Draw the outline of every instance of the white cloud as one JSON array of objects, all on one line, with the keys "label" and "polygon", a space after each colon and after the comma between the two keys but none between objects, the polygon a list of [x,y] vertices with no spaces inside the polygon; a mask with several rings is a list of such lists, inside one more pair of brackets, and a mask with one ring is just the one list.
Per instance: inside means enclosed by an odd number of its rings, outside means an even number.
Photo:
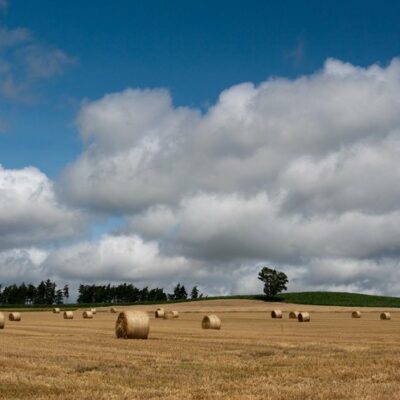
[{"label": "white cloud", "polygon": [[6,169],[0,166],[0,249],[9,248],[23,247],[39,243],[49,242],[79,235],[84,229],[85,219],[81,213],[66,206],[61,203],[54,192],[53,183],[40,171],[33,167],[16,170]]},{"label": "white cloud", "polygon": [[[174,275],[184,275],[189,267],[188,259],[180,256],[167,256],[161,254],[158,243],[153,241],[144,241],[136,235],[128,235],[116,236],[105,235],[94,242],[82,242],[78,244],[64,247],[51,253],[45,263],[51,273],[71,279],[80,279],[91,282],[102,281],[118,281],[155,282],[164,281]],[[83,269],[82,266],[90,266]]]},{"label": "white cloud", "polygon": [[23,282],[28,283],[36,282],[40,279],[43,279],[43,262],[47,256],[47,252],[36,248],[20,248],[18,249],[12,249],[0,251],[0,285],[6,286],[4,285]]},{"label": "white cloud", "polygon": [[361,258],[376,257],[382,254],[400,253],[400,211],[382,215],[375,215],[352,211],[339,215],[329,214],[309,217],[281,212],[284,199],[270,200],[265,192],[252,197],[245,198],[235,195],[216,195],[204,194],[184,199],[176,210],[158,207],[132,218],[126,230],[136,232],[148,238],[162,240],[184,254],[201,259],[233,261],[240,259],[268,260],[274,263],[289,264],[307,259],[330,257],[350,257]]},{"label": "white cloud", "polygon": [[324,157],[315,158],[309,157],[300,157],[292,162],[280,175],[277,182],[288,194],[288,199],[286,207],[293,207],[299,209],[303,212],[316,213],[332,212],[341,213],[351,210],[360,210],[371,213],[379,213],[392,212],[399,209],[398,200],[400,193],[400,186],[395,184],[400,178],[400,164],[397,159],[400,149],[400,128],[395,127],[388,136],[381,139],[359,143],[332,153]]}]

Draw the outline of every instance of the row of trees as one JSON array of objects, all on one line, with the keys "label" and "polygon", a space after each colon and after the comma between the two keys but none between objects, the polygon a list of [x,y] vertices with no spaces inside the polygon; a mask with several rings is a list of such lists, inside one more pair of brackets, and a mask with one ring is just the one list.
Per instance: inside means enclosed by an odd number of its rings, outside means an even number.
[{"label": "row of trees", "polygon": [[163,301],[167,300],[167,296],[162,288],[149,289],[147,287],[140,289],[131,284],[124,283],[116,286],[108,285],[80,285],[78,290],[79,294],[77,302],[80,303],[129,303],[149,301]]},{"label": "row of trees", "polygon": [[[172,300],[184,300],[189,298],[188,294],[184,286],[179,283],[174,288],[173,293],[168,294],[161,288],[150,289],[147,287],[140,289],[131,284],[124,283],[119,285],[86,285],[80,284],[78,292],[77,303],[119,303],[154,302]],[[67,284],[63,288],[58,289],[56,283],[49,279],[41,282],[37,287],[31,284],[11,285],[4,288],[0,285],[0,304],[10,304],[43,305],[62,304],[69,300],[69,288]],[[191,289],[190,299],[197,299],[203,297],[196,285]]]},{"label": "row of trees", "polygon": [[[78,303],[122,303],[149,302],[156,302],[170,300],[184,300],[189,298],[185,286],[178,283],[175,287],[172,293],[168,294],[161,288],[150,289],[147,287],[140,289],[131,284],[124,283],[119,285],[80,285],[79,290]],[[56,283],[48,279],[37,286],[30,284],[13,285],[7,286],[3,290],[0,284],[0,304],[33,304],[42,305],[62,304],[69,299],[69,289],[68,285],[58,289]],[[288,278],[284,273],[267,267],[263,267],[257,276],[264,284],[264,292],[267,298],[272,298],[283,291],[287,289]],[[195,285],[190,292],[190,299],[197,299],[204,297]]]},{"label": "row of trees", "polygon": [[[80,285],[78,290],[79,294],[77,302],[80,303],[122,303],[149,302],[154,302],[172,300],[183,300],[188,299],[188,295],[184,285],[178,283],[171,294],[164,293],[164,289],[160,288],[149,289],[148,287],[140,289],[131,284],[124,283],[119,285]],[[197,299],[203,297],[203,294],[200,294],[197,286],[194,286],[191,292],[190,299]]]},{"label": "row of trees", "polygon": [[63,304],[65,300],[68,300],[69,296],[69,288],[67,284],[61,289],[57,289],[57,284],[49,279],[41,282],[36,286],[29,284],[22,283],[21,285],[15,285],[8,286],[3,289],[0,284],[0,304],[36,304],[40,305]]}]

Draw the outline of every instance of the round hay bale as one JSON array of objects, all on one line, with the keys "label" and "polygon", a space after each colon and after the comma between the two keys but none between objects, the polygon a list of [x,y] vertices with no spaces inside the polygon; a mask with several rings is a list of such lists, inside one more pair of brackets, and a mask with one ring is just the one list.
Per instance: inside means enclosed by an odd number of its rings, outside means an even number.
[{"label": "round hay bale", "polygon": [[82,315],[84,319],[93,319],[93,312],[91,311],[84,311]]},{"label": "round hay bale", "polygon": [[165,311],[164,314],[163,318],[166,319],[173,319],[174,317],[174,315],[172,311]]},{"label": "round hay bale", "polygon": [[291,311],[289,314],[289,319],[298,319],[298,315],[301,313],[298,311]]},{"label": "round hay bale", "polygon": [[73,319],[74,317],[73,311],[64,311],[63,316],[64,319]]},{"label": "round hay bale", "polygon": [[149,334],[150,326],[150,320],[148,314],[144,312],[138,311],[125,311],[120,313],[117,319],[115,327],[116,337],[126,339],[147,339]]},{"label": "round hay bale", "polygon": [[0,313],[0,329],[4,329],[5,325],[5,323],[6,319],[4,314],[2,313]]},{"label": "round hay bale", "polygon": [[175,318],[175,315],[173,311],[164,311],[164,315],[163,318],[166,319],[171,319]]},{"label": "round hay bale", "polygon": [[361,312],[359,311],[353,311],[351,315],[352,318],[361,318]]},{"label": "round hay bale", "polygon": [[382,312],[380,315],[380,319],[383,320],[390,320],[391,318],[391,314],[388,312]]},{"label": "round hay bale", "polygon": [[213,314],[213,315],[204,316],[203,320],[202,321],[202,328],[205,329],[213,329],[220,330],[221,328],[221,322],[220,318],[216,315]]},{"label": "round hay bale", "polygon": [[18,312],[13,312],[9,314],[9,320],[12,321],[21,321],[21,314]]},{"label": "round hay bale", "polygon": [[274,318],[281,319],[283,316],[283,314],[281,310],[273,310],[271,313],[271,318],[276,319]]},{"label": "round hay bale", "polygon": [[179,312],[174,310],[173,312],[172,310],[173,316],[174,318],[178,318],[179,316]]},{"label": "round hay bale", "polygon": [[155,318],[163,318],[164,316],[165,310],[162,308],[158,308],[155,312]]},{"label": "round hay bale", "polygon": [[118,312],[117,308],[113,307],[110,309],[111,314],[112,313],[118,313]]},{"label": "round hay bale", "polygon": [[310,314],[307,312],[300,312],[298,316],[298,322],[310,322]]},{"label": "round hay bale", "polygon": [[58,314],[59,314],[61,310],[59,309],[61,308],[53,308],[53,313]]},{"label": "round hay bale", "polygon": [[97,309],[95,308],[91,308],[90,310],[94,316],[97,312]]}]

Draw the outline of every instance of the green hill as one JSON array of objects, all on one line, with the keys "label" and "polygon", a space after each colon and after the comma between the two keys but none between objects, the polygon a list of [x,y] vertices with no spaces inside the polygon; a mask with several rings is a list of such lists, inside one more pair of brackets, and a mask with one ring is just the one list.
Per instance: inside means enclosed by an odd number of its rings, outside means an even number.
[{"label": "green hill", "polygon": [[289,303],[315,305],[348,306],[371,307],[400,307],[400,298],[396,297],[380,296],[362,294],[341,292],[299,292],[297,293],[286,293],[279,296],[280,300]]}]

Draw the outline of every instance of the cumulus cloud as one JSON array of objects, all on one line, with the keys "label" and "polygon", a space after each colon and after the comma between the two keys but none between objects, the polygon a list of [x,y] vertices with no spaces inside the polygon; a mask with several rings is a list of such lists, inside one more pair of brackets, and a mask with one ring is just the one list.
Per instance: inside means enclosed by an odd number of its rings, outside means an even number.
[{"label": "cumulus cloud", "polygon": [[351,211],[339,215],[329,214],[311,217],[282,212],[282,204],[285,200],[270,200],[265,192],[252,197],[246,198],[235,195],[214,195],[204,194],[184,199],[175,211],[165,207],[154,207],[131,219],[126,230],[137,232],[146,237],[153,239],[158,238],[168,242],[172,246],[177,246],[177,250],[184,254],[203,259],[233,261],[240,258],[249,259],[269,260],[283,264],[289,264],[305,258],[336,257],[346,257],[369,258],[400,251],[400,211],[382,215],[374,215]]},{"label": "cumulus cloud", "polygon": [[47,252],[43,250],[35,248],[16,248],[7,250],[0,251],[0,284],[4,285],[18,283],[25,281],[27,283],[35,282],[43,276],[44,269],[42,265],[47,256]]},{"label": "cumulus cloud", "polygon": [[53,183],[40,171],[33,167],[29,167],[21,169],[6,169],[0,166],[0,249],[24,247],[42,243],[48,243],[53,241],[77,236],[83,231],[85,218],[78,212],[61,203],[54,191]]},{"label": "cumulus cloud", "polygon": [[[391,183],[399,177],[399,167],[395,160],[399,142],[399,112],[400,61],[394,60],[385,68],[374,65],[365,69],[334,60],[327,60],[323,70],[313,75],[294,80],[270,79],[257,87],[249,83],[238,85],[224,91],[216,104],[204,114],[192,109],[173,106],[168,92],[161,90],[127,90],[83,105],[78,121],[87,149],[66,173],[69,196],[77,203],[109,212],[135,212],[156,204],[172,204],[197,191],[224,193],[236,192],[250,194],[266,191],[272,196],[286,194],[288,203],[302,213],[306,202],[311,198],[324,213],[329,208],[335,210],[393,208],[393,196],[398,193]],[[373,174],[372,179],[367,181],[362,171]],[[384,190],[390,190],[392,195],[381,195]],[[338,198],[330,202],[332,191]]]},{"label": "cumulus cloud", "polygon": [[[105,235],[93,242],[82,242],[75,245],[64,247],[51,253],[46,262],[52,272],[56,272],[63,277],[74,279],[82,279],[86,281],[102,280],[109,281],[120,281],[133,280],[143,282],[161,280],[174,274],[183,274],[188,266],[187,260],[181,256],[171,257],[161,255],[158,243],[150,241],[146,242],[136,235],[128,235],[117,236]],[[82,269],[82,264],[90,267]]]},{"label": "cumulus cloud", "polygon": [[[167,90],[128,90],[83,103],[77,122],[85,145],[84,153],[66,170],[63,180],[66,195],[75,204],[102,212],[128,216],[128,222],[121,232],[126,235],[139,235],[147,241],[159,244],[160,251],[169,257],[183,257],[196,265],[190,269],[193,277],[198,271],[209,284],[217,282],[227,290],[236,290],[240,287],[258,287],[254,272],[264,261],[291,272],[293,288],[334,287],[372,291],[374,286],[384,292],[393,292],[392,278],[396,275],[400,250],[400,210],[398,202],[400,194],[400,113],[400,61],[395,59],[385,67],[375,65],[363,68],[329,58],[321,71],[295,79],[269,79],[257,86],[246,82],[223,91],[216,104],[203,113],[187,107],[175,107]],[[226,286],[218,276],[225,276]]]}]

